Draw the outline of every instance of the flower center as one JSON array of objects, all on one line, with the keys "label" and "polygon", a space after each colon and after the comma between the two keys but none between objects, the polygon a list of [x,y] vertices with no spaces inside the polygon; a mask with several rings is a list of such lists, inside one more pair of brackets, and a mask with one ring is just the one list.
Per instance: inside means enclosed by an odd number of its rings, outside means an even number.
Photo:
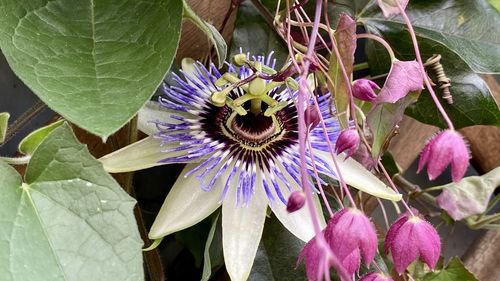
[{"label": "flower center", "polygon": [[245,147],[253,150],[257,149],[258,150],[264,147],[268,144],[280,138],[284,132],[282,124],[276,116],[266,116],[263,114],[253,115],[255,114],[240,115],[235,112],[229,113],[231,111],[226,111],[226,115],[223,117],[223,121],[221,125],[223,133],[227,136],[233,139]]},{"label": "flower center", "polygon": [[231,123],[231,128],[234,134],[236,134],[240,136],[242,140],[249,142],[258,143],[264,142],[278,131],[279,133],[279,128],[276,128],[275,124],[272,117],[267,117],[262,114],[257,115],[249,114],[244,116],[238,115],[234,117]]}]

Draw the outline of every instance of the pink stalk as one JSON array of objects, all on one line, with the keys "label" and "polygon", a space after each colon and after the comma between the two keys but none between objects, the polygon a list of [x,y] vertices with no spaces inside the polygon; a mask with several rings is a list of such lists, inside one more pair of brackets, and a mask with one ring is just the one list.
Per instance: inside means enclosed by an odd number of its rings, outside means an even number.
[{"label": "pink stalk", "polygon": [[[397,188],[389,175],[386,170],[381,161],[379,159],[379,166],[390,185],[395,192],[399,193],[398,189]],[[404,206],[411,215],[414,215],[411,209],[405,201],[403,198],[401,201]]]},{"label": "pink stalk", "polygon": [[[320,192],[322,198],[329,213],[330,218],[334,217],[334,212],[333,212],[329,203],[326,197],[326,195],[321,184],[316,166],[314,159],[312,146],[310,141],[307,141],[309,151],[310,151],[313,170],[315,177],[316,183]],[[342,206],[342,202],[339,202],[341,205]]]},{"label": "pink stalk", "polygon": [[[323,118],[321,114],[319,114],[320,123],[322,126],[324,136],[331,156],[334,163],[335,169],[339,178],[340,179],[338,179],[343,190],[345,191],[352,206],[355,207],[356,205],[352,196],[350,193],[344,180],[336,159],[332,144],[329,138],[327,133],[327,129]],[[313,94],[312,98],[315,105],[316,110],[320,111],[319,105],[315,96]]]},{"label": "pink stalk", "polygon": [[395,1],[397,5],[401,15],[404,21],[408,28],[412,41],[414,48],[417,61],[419,63],[420,69],[424,78],[425,84],[436,106],[445,120],[450,130],[454,130],[453,124],[446,112],[440,103],[432,87],[428,77],[426,74],[424,66],[422,61],[420,52],[415,32],[412,25],[410,20],[407,15],[404,9],[401,5],[399,1]]},{"label": "pink stalk", "polygon": [[[303,72],[299,82],[299,86],[302,90],[299,90],[297,109],[298,113],[299,145],[301,180],[305,191],[307,204],[315,230],[316,235],[318,238],[318,244],[329,256],[342,277],[348,280],[349,276],[340,262],[327,244],[323,235],[322,234],[312,196],[312,191],[309,185],[306,160],[306,155],[305,151],[306,147],[306,137],[305,112],[304,106],[306,90],[308,91],[307,82],[307,76],[309,69],[310,61],[306,59],[303,64]],[[321,0],[317,0],[315,13],[314,24],[311,33],[311,37],[309,43],[309,48],[307,54],[307,58],[312,55],[317,37],[322,5],[321,4]],[[306,85],[306,89],[304,89],[304,85]]]},{"label": "pink stalk", "polygon": [[[288,51],[290,55],[290,59],[291,59],[294,66],[297,70],[300,70],[298,63],[295,58],[294,53],[294,49],[291,43],[292,42],[291,33],[290,35],[291,27],[290,21],[287,21],[287,32],[286,37],[287,35],[286,41],[288,49]],[[289,18],[291,17],[290,13],[289,2],[288,0],[286,1],[287,5],[287,18]]]}]

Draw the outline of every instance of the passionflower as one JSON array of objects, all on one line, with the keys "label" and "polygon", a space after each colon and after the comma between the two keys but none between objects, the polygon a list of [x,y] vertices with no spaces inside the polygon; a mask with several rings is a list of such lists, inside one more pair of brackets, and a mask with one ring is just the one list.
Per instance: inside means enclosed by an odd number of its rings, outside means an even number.
[{"label": "passionflower", "polygon": [[[212,64],[208,69],[200,63],[184,60],[182,66],[183,77],[174,74],[175,85],[163,85],[164,96],[159,99],[160,106],[156,108],[147,107],[139,113],[139,128],[152,136],[102,158],[105,169],[110,172],[125,172],[170,163],[188,163],[170,191],[149,233],[150,239],[159,239],[167,235],[194,225],[208,216],[222,205],[222,230],[224,257],[229,275],[233,281],[246,280],[249,275],[261,237],[268,206],[287,229],[303,241],[309,241],[314,235],[314,229],[306,207],[289,214],[286,209],[287,199],[293,191],[301,191],[298,145],[298,127],[297,110],[294,103],[297,92],[292,90],[294,79],[273,81],[275,61],[272,56],[249,59],[248,55],[239,55],[235,61],[238,65],[227,63],[227,73],[221,74]],[[334,144],[340,131],[336,118],[330,115],[329,95],[318,97],[319,110],[324,122],[315,127],[310,126],[308,139],[314,151],[308,151],[308,168],[312,174],[313,159],[317,172],[336,179],[332,157],[328,151],[327,140]],[[398,201],[401,197],[390,189],[357,162],[340,154],[338,163],[346,183],[375,196]],[[323,228],[325,223],[318,204],[318,212]],[[327,127],[325,136],[322,125]]]}]

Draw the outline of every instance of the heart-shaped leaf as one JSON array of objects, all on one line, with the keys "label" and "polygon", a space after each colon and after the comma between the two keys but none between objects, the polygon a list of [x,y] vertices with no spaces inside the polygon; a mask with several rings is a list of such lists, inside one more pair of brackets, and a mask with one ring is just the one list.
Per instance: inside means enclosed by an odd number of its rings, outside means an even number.
[{"label": "heart-shaped leaf", "polygon": [[30,89],[51,108],[75,124],[95,134],[105,138],[114,132],[127,122],[152,95],[169,68],[176,51],[179,37],[182,13],[182,2],[178,0],[124,1],[63,0],[55,1],[8,0],[0,2],[0,46],[12,69]]},{"label": "heart-shaped leaf", "polygon": [[35,151],[27,169],[25,183],[13,168],[0,161],[0,212],[2,216],[0,223],[0,276],[2,280],[73,281],[122,281],[127,280],[134,281],[143,280],[142,253],[142,241],[139,235],[133,213],[135,200],[126,194],[111,176],[104,171],[100,163],[91,156],[85,146],[79,143],[67,124],[63,124],[48,135]]}]

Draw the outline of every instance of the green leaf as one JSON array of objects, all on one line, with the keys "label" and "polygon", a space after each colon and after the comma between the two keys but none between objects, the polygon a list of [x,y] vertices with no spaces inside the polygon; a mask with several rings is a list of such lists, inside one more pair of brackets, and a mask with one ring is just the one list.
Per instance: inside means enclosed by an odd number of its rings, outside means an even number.
[{"label": "green leaf", "polygon": [[[442,54],[441,63],[447,76],[451,79],[451,91],[454,103],[450,105],[444,99],[439,98],[441,103],[452,120],[456,128],[461,128],[474,125],[500,125],[500,111],[486,84],[478,75],[474,73],[460,57],[443,45],[429,39],[419,38],[419,44],[422,56],[424,60],[435,54]],[[395,23],[382,25],[376,22],[369,22],[364,24],[368,32],[378,35],[383,35],[395,50],[397,57],[403,60],[410,60],[415,58],[409,35],[403,26]],[[443,128],[447,127],[428,92],[424,90],[417,102],[408,108],[405,113],[421,122],[437,126]],[[367,40],[366,49],[371,72],[375,75],[387,72],[390,66],[390,60],[387,52],[376,43]],[[428,73],[433,80],[437,81],[433,70],[429,68]],[[435,86],[435,92],[440,96],[441,90]]]},{"label": "green leaf", "polygon": [[289,281],[301,280],[305,279],[304,264],[296,268],[296,265],[299,254],[303,247],[304,243],[287,231],[275,217],[270,219],[267,219],[264,230],[263,235],[252,270],[250,274],[249,280],[253,281],[262,280]]},{"label": "green leaf", "polygon": [[2,143],[5,139],[8,126],[8,121],[10,117],[10,114],[6,112],[1,112],[0,115],[0,143]]},{"label": "green leaf", "polygon": [[7,0],[0,2],[0,46],[12,69],[30,89],[51,108],[73,123],[99,136],[105,138],[117,130],[132,118],[142,105],[150,98],[168,70],[175,54],[180,34],[182,11],[182,2],[177,0],[123,1],[118,2],[109,0],[97,1],[91,0],[77,1],[63,0],[59,1],[37,0]]},{"label": "green leaf", "polygon": [[472,273],[467,270],[461,261],[458,257],[453,257],[449,262],[445,268],[439,271],[433,272],[428,274],[424,276],[423,281],[454,281],[458,280],[463,281],[477,281],[477,279]]},{"label": "green leaf", "polygon": [[[418,38],[429,40],[437,44],[445,45],[450,50],[459,56],[474,72],[485,73],[500,73],[500,36],[500,14],[485,0],[439,0],[435,1],[410,1],[406,11],[414,26]],[[378,7],[374,5],[369,7],[366,11],[358,16],[358,20],[366,25],[376,26],[381,30],[405,28],[401,17],[384,18]]]},{"label": "green leaf", "polygon": [[[328,75],[330,78],[328,85],[330,92],[334,94],[335,98],[334,100],[336,111],[340,125],[344,129],[349,127],[349,99],[349,85],[353,69],[354,58],[354,54],[356,47],[356,22],[346,14],[342,14],[334,34],[334,39],[338,47],[340,57],[339,59],[333,51],[330,57]],[[348,82],[344,77],[340,64],[340,60],[343,63],[344,69],[349,78]]]},{"label": "green leaf", "polygon": [[249,52],[255,56],[261,55],[266,56],[272,51],[274,51],[274,57],[277,61],[276,65],[276,69],[279,69],[286,61],[288,54],[287,48],[285,47],[284,42],[275,32],[272,27],[268,25],[250,1],[245,1],[239,6],[237,17],[235,24],[235,28],[233,32],[230,53],[231,57],[240,53],[240,47],[244,53]]},{"label": "green leaf", "polygon": [[139,235],[133,212],[135,200],[126,194],[111,176],[105,172],[99,162],[91,156],[85,146],[79,143],[67,124],[63,124],[48,135],[35,151],[26,171],[25,184],[13,168],[0,161],[0,194],[2,219],[0,223],[0,236],[4,242],[0,244],[0,275],[2,280],[73,281],[100,280],[104,281],[143,280],[142,253],[142,241]]},{"label": "green leaf", "polygon": [[222,67],[227,55],[227,47],[226,43],[224,39],[217,29],[212,25],[206,22],[197,15],[188,5],[185,0],[183,0],[183,6],[184,8],[183,17],[190,20],[199,28],[204,32],[214,45],[218,58],[218,67],[220,68]]},{"label": "green leaf", "polygon": [[417,100],[420,93],[414,92],[394,103],[381,103],[374,106],[367,115],[367,123],[373,135],[372,156],[375,160],[383,153],[393,135],[394,130],[403,117],[406,108]]},{"label": "green leaf", "polygon": [[38,129],[32,132],[22,140],[19,144],[18,148],[20,152],[27,155],[31,155],[45,138],[55,129],[64,123],[63,119]]}]

